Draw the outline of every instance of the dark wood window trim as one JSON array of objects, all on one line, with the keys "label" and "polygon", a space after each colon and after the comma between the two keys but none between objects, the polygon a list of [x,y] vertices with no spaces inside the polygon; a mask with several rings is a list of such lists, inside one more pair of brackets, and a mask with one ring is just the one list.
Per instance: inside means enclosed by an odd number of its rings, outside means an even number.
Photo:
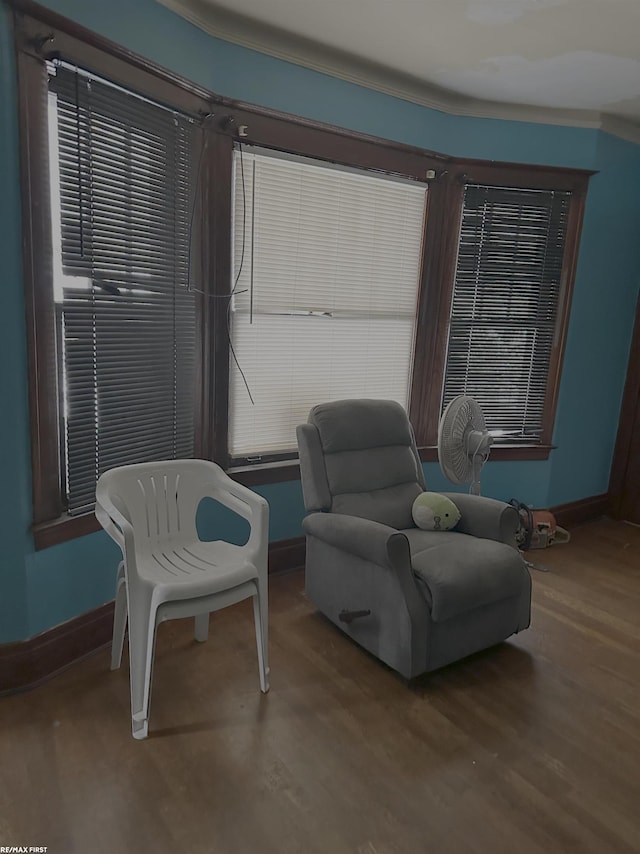
[{"label": "dark wood window trim", "polygon": [[240,481],[252,486],[300,478],[297,460],[285,454],[255,466],[232,466],[227,452],[229,354],[226,310],[231,270],[232,155],[235,140],[342,164],[402,175],[429,184],[410,410],[423,460],[436,460],[435,441],[445,356],[446,332],[452,290],[464,181],[468,179],[506,185],[569,189],[575,193],[566,257],[562,318],[554,349],[543,445],[495,448],[495,459],[546,459],[552,448],[550,444],[584,202],[589,172],[550,167],[509,164],[460,159],[221,97],[28,0],[9,0],[15,11],[21,142],[25,283],[27,297],[35,546],[41,549],[99,529],[92,515],[72,519],[64,515],[60,493],[60,460],[58,394],[51,366],[55,364],[55,333],[47,301],[51,301],[49,258],[51,254],[48,217],[48,176],[42,152],[46,150],[47,130],[45,118],[46,78],[42,59],[60,56],[154,99],[201,118],[208,132],[201,177],[203,188],[197,228],[197,256],[202,266],[202,291],[199,300],[199,377],[201,398],[196,416],[196,451],[202,457],[216,460]]},{"label": "dark wood window trim", "polygon": [[[435,446],[437,435],[437,415],[446,355],[446,342],[451,294],[455,269],[457,241],[462,204],[463,185],[451,179],[451,171],[446,171],[430,188],[420,293],[417,320],[417,331],[414,349],[414,361],[409,414],[423,459],[429,459],[429,446]],[[430,428],[436,424],[436,433]]]},{"label": "dark wood window trim", "polygon": [[[508,445],[494,445],[491,449],[491,461],[513,461],[524,460],[539,461],[548,459],[555,446],[539,444],[535,445]],[[438,462],[437,446],[435,445],[419,448],[420,457],[423,462]]]},{"label": "dark wood window trim", "polygon": [[23,242],[23,269],[27,318],[27,344],[28,350],[33,512],[34,527],[62,514],[60,490],[60,457],[58,395],[55,372],[57,363],[52,281],[52,251],[49,209],[50,200],[47,155],[47,84],[41,63],[24,52],[19,52],[17,58],[19,93],[19,121],[21,144],[21,186]]},{"label": "dark wood window trim", "polygon": [[[240,142],[348,166],[373,170],[410,178],[429,185],[429,189],[424,228],[426,235],[436,234],[445,209],[446,197],[438,192],[438,176],[446,176],[450,158],[430,152],[294,117],[244,104],[229,102],[230,111],[220,124],[236,133],[242,128]],[[231,459],[228,454],[228,395],[229,359],[228,336],[225,317],[223,325],[218,326],[218,339],[223,341],[224,353],[220,354],[220,363],[225,369],[218,375],[220,395],[214,424],[216,460],[226,468],[247,466],[248,458]],[[278,471],[277,467],[270,469],[271,463],[295,462],[298,455],[294,452],[262,455],[261,462],[254,466],[267,465],[265,472]],[[439,255],[441,251],[436,237],[426,238],[423,244],[423,269],[433,255]],[[228,168],[224,175],[225,194],[230,190],[232,177],[232,163],[230,158],[226,161]],[[224,196],[225,211],[220,214],[220,221],[229,221],[228,198]],[[225,282],[230,281],[227,269]],[[225,168],[219,162],[218,169]]]},{"label": "dark wood window trim", "polygon": [[63,57],[75,62],[81,67],[89,68],[95,73],[158,101],[195,115],[209,112],[211,95],[207,90],[131,51],[30,0],[7,0],[14,10],[14,26],[18,51],[29,54],[35,59]]},{"label": "dark wood window trim", "polygon": [[612,465],[609,487],[609,495],[612,513],[617,518],[629,518],[630,508],[625,494],[628,490],[629,480],[631,476],[630,467],[633,459],[632,454],[638,406],[640,399],[640,296],[637,301],[633,334],[622,401],[618,430]]},{"label": "dark wood window trim", "polygon": [[441,207],[444,217],[432,239],[441,247],[440,255],[425,261],[423,288],[426,297],[421,302],[421,316],[422,338],[416,341],[416,366],[413,379],[411,417],[423,459],[437,459],[436,445],[446,358],[447,333],[452,301],[464,188],[467,181],[499,186],[568,191],[572,193],[563,263],[563,269],[555,337],[550,362],[544,411],[543,431],[540,444],[497,447],[492,448],[492,459],[533,460],[547,459],[553,447],[552,438],[569,317],[588,182],[593,171],[470,160],[456,160],[442,177],[443,188],[439,191],[447,198]]}]

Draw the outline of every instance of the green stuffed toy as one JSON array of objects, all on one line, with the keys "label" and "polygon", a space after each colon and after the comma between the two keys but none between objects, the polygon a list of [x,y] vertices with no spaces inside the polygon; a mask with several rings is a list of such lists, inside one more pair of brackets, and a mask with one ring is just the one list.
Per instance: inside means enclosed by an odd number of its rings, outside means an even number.
[{"label": "green stuffed toy", "polygon": [[416,526],[424,530],[441,531],[451,530],[459,522],[461,515],[459,510],[452,500],[441,494],[432,492],[422,492],[415,500],[412,507],[412,515]]}]

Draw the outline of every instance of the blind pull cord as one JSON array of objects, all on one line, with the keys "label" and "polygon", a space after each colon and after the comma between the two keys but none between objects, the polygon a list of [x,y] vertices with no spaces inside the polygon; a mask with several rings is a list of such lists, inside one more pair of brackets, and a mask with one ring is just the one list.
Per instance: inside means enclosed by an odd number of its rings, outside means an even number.
[{"label": "blind pull cord", "polygon": [[76,122],[76,145],[78,161],[78,184],[80,215],[80,257],[85,259],[84,242],[84,219],[82,214],[84,209],[84,199],[83,186],[81,138],[80,121],[81,117],[80,104],[80,91],[79,70],[76,65],[75,76],[75,100]]},{"label": "blind pull cord", "polygon": [[255,234],[255,195],[256,171],[258,164],[254,158],[252,173],[252,201],[251,224],[251,256],[250,279],[250,325],[253,325],[253,311],[254,289],[254,256]]}]

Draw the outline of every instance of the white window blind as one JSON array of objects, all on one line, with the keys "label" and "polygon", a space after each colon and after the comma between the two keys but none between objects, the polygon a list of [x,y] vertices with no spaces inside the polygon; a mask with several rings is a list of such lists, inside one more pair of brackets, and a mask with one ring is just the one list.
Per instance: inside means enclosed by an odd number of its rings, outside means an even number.
[{"label": "white window blind", "polygon": [[469,184],[465,189],[459,248],[452,305],[443,398],[443,409],[457,394],[469,394],[481,404],[490,430],[505,442],[540,442],[550,360],[557,320],[568,216],[571,193],[564,191],[516,189]]},{"label": "white window blind", "polygon": [[134,462],[189,456],[193,454],[195,309],[193,295],[187,289],[190,217],[194,183],[193,152],[196,130],[189,119],[73,69],[59,65],[51,70],[49,122],[54,263],[54,287],[58,328],[65,491],[70,514],[86,513],[94,505],[96,479],[107,468]]},{"label": "white window blind", "polygon": [[420,269],[426,186],[299,158],[288,158],[246,149],[235,153],[234,258],[236,287],[230,309],[232,346],[255,403],[251,402],[236,362],[232,359],[230,374],[230,454],[236,458],[290,451],[296,448],[295,430],[315,404],[340,398],[364,397],[393,399],[407,406]]}]

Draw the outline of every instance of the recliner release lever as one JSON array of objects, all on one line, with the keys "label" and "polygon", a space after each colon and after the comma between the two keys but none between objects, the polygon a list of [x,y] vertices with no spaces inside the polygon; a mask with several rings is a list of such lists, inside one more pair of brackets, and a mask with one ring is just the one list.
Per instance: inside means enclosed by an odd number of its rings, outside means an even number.
[{"label": "recliner release lever", "polygon": [[339,614],[339,620],[346,623],[350,623],[355,620],[364,617],[369,616],[372,612],[368,609],[366,610],[358,610],[354,611],[342,610]]}]

